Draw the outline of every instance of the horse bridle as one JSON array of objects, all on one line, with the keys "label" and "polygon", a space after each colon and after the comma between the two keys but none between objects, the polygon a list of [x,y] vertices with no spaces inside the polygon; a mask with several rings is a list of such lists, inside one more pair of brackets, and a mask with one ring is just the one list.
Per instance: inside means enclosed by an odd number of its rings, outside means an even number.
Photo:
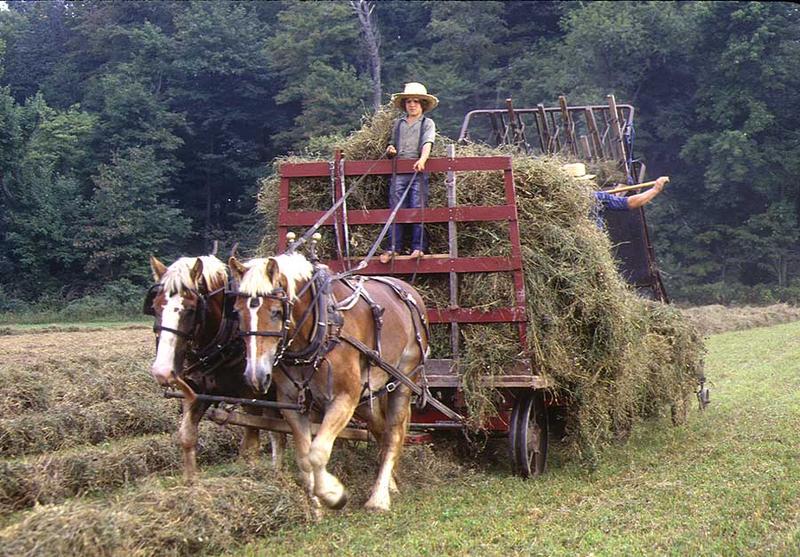
[{"label": "horse bridle", "polygon": [[239,331],[239,337],[257,336],[262,337],[273,337],[278,338],[278,347],[273,363],[279,362],[291,341],[288,339],[291,322],[291,310],[293,305],[290,301],[285,291],[281,288],[275,288],[270,293],[258,296],[250,296],[236,292],[226,292],[226,297],[230,297],[234,300],[240,297],[249,299],[249,307],[256,308],[265,300],[274,300],[281,304],[283,318],[280,331],[255,330],[249,330]]},{"label": "horse bridle", "polygon": [[[290,330],[292,326],[292,311],[294,303],[283,288],[277,287],[268,293],[257,296],[252,296],[235,291],[226,292],[226,311],[230,311],[237,298],[249,298],[250,307],[255,308],[265,299],[279,301],[283,312],[283,319],[280,331],[254,330],[244,330],[239,332],[240,337],[255,336],[279,338],[276,354],[273,360],[273,366],[286,359],[290,361],[291,365],[317,363],[327,332],[327,320],[317,317],[325,315],[328,286],[330,282],[330,276],[319,268],[311,278],[296,295],[295,299],[302,297],[308,290],[312,290],[312,301],[294,327],[294,334],[290,335]],[[314,329],[309,344],[304,348],[298,351],[287,350],[309,317],[314,319]]]},{"label": "horse bridle", "polygon": [[[153,331],[157,336],[156,341],[157,343],[161,332],[164,331],[171,333],[185,340],[190,341],[194,338],[196,329],[203,324],[207,310],[208,302],[208,298],[224,290],[224,287],[205,295],[194,289],[189,290],[196,298],[196,302],[194,307],[186,308],[186,310],[192,313],[192,321],[188,332],[164,326],[157,322],[153,324]],[[143,305],[143,314],[156,317],[156,313],[153,307],[153,303],[155,299],[163,289],[163,285],[159,284],[152,285],[146,295]],[[200,317],[198,321],[198,314]]]}]

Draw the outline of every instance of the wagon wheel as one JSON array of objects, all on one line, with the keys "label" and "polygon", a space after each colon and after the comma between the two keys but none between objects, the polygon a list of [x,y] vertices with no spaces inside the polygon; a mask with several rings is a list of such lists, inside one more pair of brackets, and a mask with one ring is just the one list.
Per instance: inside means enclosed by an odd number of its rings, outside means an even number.
[{"label": "wagon wheel", "polygon": [[534,391],[522,395],[515,401],[511,416],[511,421],[509,429],[509,445],[515,474],[525,478],[541,475],[545,469],[548,439],[548,420],[543,397],[540,391]]}]

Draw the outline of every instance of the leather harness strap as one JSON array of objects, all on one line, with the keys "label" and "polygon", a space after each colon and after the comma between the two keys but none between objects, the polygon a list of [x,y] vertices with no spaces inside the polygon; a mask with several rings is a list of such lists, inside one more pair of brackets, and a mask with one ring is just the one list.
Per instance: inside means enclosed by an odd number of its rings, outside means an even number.
[{"label": "leather harness strap", "polygon": [[[241,335],[259,335],[280,337],[279,345],[274,363],[291,382],[298,391],[298,403],[305,406],[306,398],[310,383],[322,363],[326,363],[328,378],[328,401],[333,399],[332,367],[327,358],[328,354],[344,341],[365,356],[369,362],[385,371],[394,379],[376,391],[372,391],[369,384],[369,367],[365,390],[368,394],[359,404],[395,390],[398,384],[402,384],[449,418],[463,423],[464,418],[430,395],[425,378],[424,366],[427,354],[422,341],[421,327],[429,338],[427,321],[421,309],[412,296],[395,281],[385,277],[358,277],[359,282],[356,286],[349,279],[332,277],[324,266],[316,266],[315,271],[308,283],[301,289],[296,298],[311,291],[312,299],[290,338],[288,329],[292,326],[290,315],[293,302],[286,300],[282,288],[262,297],[268,297],[284,300],[284,320],[281,331],[244,331]],[[415,330],[415,338],[421,355],[419,365],[408,375],[385,361],[381,354],[381,334],[385,309],[374,301],[362,284],[366,280],[376,281],[388,287],[408,308]],[[355,307],[361,299],[370,307],[373,319],[375,347],[371,348],[361,341],[349,335],[343,334],[344,318],[343,312]],[[299,333],[299,329],[309,317],[315,319],[315,330],[307,346],[298,351],[289,351],[288,347]],[[354,293],[341,301],[337,301],[332,291],[332,285],[337,281],[345,285]],[[312,371],[308,377],[302,377],[299,382],[291,371],[310,365]],[[421,373],[423,387],[419,386],[412,378]]]},{"label": "leather harness strap", "polygon": [[457,421],[463,421],[464,418],[433,397],[427,397],[427,393],[423,393],[423,388],[419,386],[405,374],[393,366],[384,361],[375,350],[372,350],[360,341],[347,335],[341,335],[342,340],[350,344],[363,354],[373,363],[382,369],[401,383],[406,386],[415,394],[419,396],[425,396],[430,404],[435,408],[450,418]]},{"label": "leather harness strap", "polygon": [[[186,332],[161,325],[157,322],[153,327],[153,332],[157,335],[163,331],[171,333],[187,341],[189,345],[186,356],[189,363],[179,372],[184,376],[200,367],[203,373],[212,373],[222,366],[237,364],[245,358],[243,347],[238,340],[238,320],[230,319],[224,316],[213,339],[204,347],[196,348],[193,344],[198,323],[194,323],[190,332]],[[208,309],[208,299],[226,290],[224,286],[205,295],[195,290],[191,290],[198,297],[198,303],[195,309],[196,319],[200,319],[199,324],[204,323]],[[163,286],[155,283],[149,290],[146,300],[146,309]]]}]

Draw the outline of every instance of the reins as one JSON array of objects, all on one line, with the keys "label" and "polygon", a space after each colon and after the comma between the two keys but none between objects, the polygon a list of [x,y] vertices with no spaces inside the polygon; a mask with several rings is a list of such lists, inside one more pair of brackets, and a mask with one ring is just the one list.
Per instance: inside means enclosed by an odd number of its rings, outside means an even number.
[{"label": "reins", "polygon": [[389,227],[393,225],[398,211],[403,204],[419,172],[415,171],[412,176],[398,201],[394,207],[376,240],[371,247],[369,251],[362,261],[355,267],[349,270],[344,271],[334,276],[335,279],[345,278],[365,268],[376,252],[388,231]]},{"label": "reins", "polygon": [[[360,185],[378,163],[386,157],[385,153],[372,164],[342,196],[299,238],[293,241],[286,249],[284,253],[293,253],[297,248],[306,243],[325,221],[340,207],[345,204],[347,199]],[[365,268],[376,252],[388,231],[389,227],[393,225],[397,212],[403,204],[414,182],[419,174],[419,171],[414,171],[410,180],[398,201],[394,206],[378,237],[363,260],[355,267],[332,277],[336,279],[345,278]],[[349,244],[349,236],[347,232],[347,223],[345,219],[345,241]],[[394,178],[396,170],[396,160],[394,158],[392,168]],[[331,166],[331,179],[334,188],[333,171]],[[337,246],[337,251],[341,254],[341,246]],[[349,254],[349,246],[345,247]]]},{"label": "reins", "polygon": [[[185,374],[199,367],[205,367],[204,371],[208,373],[212,372],[225,363],[243,357],[243,352],[234,341],[238,338],[235,334],[237,322],[227,318],[223,312],[220,326],[211,341],[203,347],[195,347],[193,342],[197,334],[197,329],[205,323],[208,310],[208,300],[220,293],[226,291],[226,285],[204,295],[195,289],[189,289],[198,299],[197,306],[191,310],[194,314],[194,319],[189,333],[156,323],[153,326],[153,332],[159,335],[162,331],[171,333],[187,341],[190,345],[187,356],[195,361],[186,366],[181,372]],[[145,311],[152,305],[152,301],[161,289],[162,284],[156,284],[149,289],[145,302]],[[238,348],[230,354],[226,354],[232,345]],[[146,314],[154,316],[155,312],[150,309]]]},{"label": "reins", "polygon": [[307,230],[301,237],[291,243],[284,252],[286,253],[292,253],[300,246],[305,243],[334,212],[345,203],[347,199],[361,184],[370,173],[375,166],[387,156],[384,153],[380,158],[375,160],[373,163],[339,199],[331,207],[323,216],[318,219],[312,227]]}]

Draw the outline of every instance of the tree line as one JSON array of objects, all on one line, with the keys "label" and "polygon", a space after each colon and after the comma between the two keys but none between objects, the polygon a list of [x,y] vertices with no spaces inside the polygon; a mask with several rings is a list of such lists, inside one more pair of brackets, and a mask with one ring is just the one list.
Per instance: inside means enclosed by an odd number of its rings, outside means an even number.
[{"label": "tree line", "polygon": [[54,1],[9,1],[0,16],[0,305],[48,296],[69,299],[112,286],[124,292],[147,283],[147,256],[153,252],[165,258],[207,251],[213,240],[256,242],[260,233],[254,206],[258,180],[270,171],[273,157],[303,150],[359,127],[363,117],[410,81],[421,81],[442,101],[434,116],[440,133],[456,138],[464,114],[471,109],[500,107],[507,96],[518,106],[553,105],[562,93],[574,104],[601,104],[609,93],[638,108],[635,153],[646,161],[649,175],[671,175],[671,187],[647,209],[658,259],[672,294],[695,302],[800,299],[800,131],[800,74],[800,8],[793,3],[729,2],[444,2],[432,1],[232,2]]}]

